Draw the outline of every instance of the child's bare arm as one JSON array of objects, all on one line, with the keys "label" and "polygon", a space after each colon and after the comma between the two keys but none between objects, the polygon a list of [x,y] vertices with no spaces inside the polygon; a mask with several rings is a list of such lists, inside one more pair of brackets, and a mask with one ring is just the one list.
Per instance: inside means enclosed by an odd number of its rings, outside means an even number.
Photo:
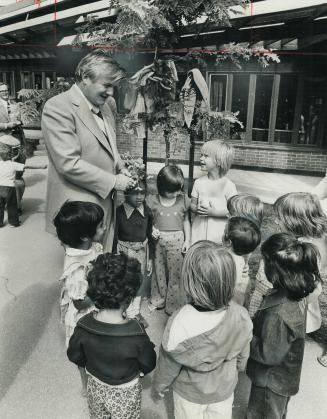
[{"label": "child's bare arm", "polygon": [[193,197],[192,196],[191,201],[190,208],[192,212],[197,213],[198,203],[198,199]]},{"label": "child's bare arm", "polygon": [[184,238],[184,242],[182,250],[183,253],[186,253],[191,243],[191,227],[189,211],[186,212],[184,220],[183,223]]},{"label": "child's bare arm", "polygon": [[208,203],[201,203],[198,207],[196,212],[200,215],[214,217],[226,217],[228,214],[227,206],[223,207],[219,207],[214,205],[210,200]]}]

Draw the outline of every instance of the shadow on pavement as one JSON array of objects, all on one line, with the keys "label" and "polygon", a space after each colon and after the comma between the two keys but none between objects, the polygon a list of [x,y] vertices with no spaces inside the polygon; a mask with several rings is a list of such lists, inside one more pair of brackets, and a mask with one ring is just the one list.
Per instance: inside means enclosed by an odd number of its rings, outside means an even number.
[{"label": "shadow on pavement", "polygon": [[0,312],[0,369],[1,373],[0,388],[0,400],[3,398],[13,383],[20,370],[24,365],[32,353],[41,337],[50,317],[52,305],[57,301],[58,286],[55,282],[51,287],[46,287],[40,284],[36,284],[23,291],[16,299],[12,299]]},{"label": "shadow on pavement", "polygon": [[46,178],[47,177],[46,173],[33,173],[29,174],[26,174],[24,177],[26,183],[26,187],[29,187],[33,186],[38,183],[43,182]]}]

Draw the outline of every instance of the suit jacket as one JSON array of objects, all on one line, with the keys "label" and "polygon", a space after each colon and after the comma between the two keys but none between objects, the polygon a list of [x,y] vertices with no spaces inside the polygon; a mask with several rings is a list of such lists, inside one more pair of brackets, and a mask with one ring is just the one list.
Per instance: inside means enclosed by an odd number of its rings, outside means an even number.
[{"label": "suit jacket", "polygon": [[105,251],[110,251],[112,246],[114,217],[114,204],[111,193],[115,184],[115,175],[122,165],[116,145],[115,123],[113,115],[108,105],[104,105],[101,109],[109,135],[109,141],[98,126],[92,113],[75,84],[71,89],[52,98],[45,104],[41,122],[43,134],[49,158],[46,209],[46,230],[54,233],[53,218],[62,205],[67,200],[75,200],[95,202],[102,206],[105,212],[107,233],[104,244]]},{"label": "suit jacket", "polygon": [[[0,100],[0,137],[4,135],[12,135],[20,141],[20,150],[19,157],[15,160],[20,163],[25,163],[26,159],[26,141],[24,132],[22,126],[20,125],[14,128],[15,129],[6,128],[6,124],[10,123],[10,119],[6,108],[4,105],[2,100]],[[14,115],[14,119],[21,120],[21,116],[18,104],[10,100],[12,115]],[[23,174],[21,172],[17,178],[21,178]]]}]

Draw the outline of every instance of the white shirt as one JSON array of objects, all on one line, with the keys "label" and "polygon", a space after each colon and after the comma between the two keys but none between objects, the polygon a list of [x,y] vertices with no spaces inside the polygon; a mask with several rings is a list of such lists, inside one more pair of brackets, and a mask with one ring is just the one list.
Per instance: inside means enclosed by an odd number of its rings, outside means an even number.
[{"label": "white shirt", "polygon": [[21,163],[13,162],[11,160],[3,161],[1,159],[0,164],[0,186],[5,186],[14,187],[15,185],[15,175],[17,171],[19,172],[24,170],[25,165]]}]

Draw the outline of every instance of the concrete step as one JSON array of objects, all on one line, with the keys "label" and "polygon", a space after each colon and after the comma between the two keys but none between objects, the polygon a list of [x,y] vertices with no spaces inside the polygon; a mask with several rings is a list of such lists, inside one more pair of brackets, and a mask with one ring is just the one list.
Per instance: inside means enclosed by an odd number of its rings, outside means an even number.
[{"label": "concrete step", "polygon": [[45,150],[40,150],[36,149],[33,154],[35,156],[46,156],[47,154],[46,150],[44,149]]},{"label": "concrete step", "polygon": [[36,146],[36,150],[42,151],[40,150],[46,150],[46,147],[44,143],[40,143]]}]

